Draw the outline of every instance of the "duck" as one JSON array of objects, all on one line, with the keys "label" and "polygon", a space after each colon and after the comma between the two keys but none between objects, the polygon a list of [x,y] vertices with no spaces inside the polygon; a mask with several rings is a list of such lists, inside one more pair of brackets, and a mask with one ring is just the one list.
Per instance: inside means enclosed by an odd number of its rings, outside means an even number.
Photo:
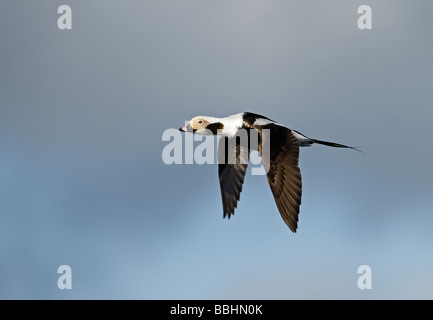
[{"label": "duck", "polygon": [[251,112],[244,112],[221,118],[208,116],[198,116],[194,117],[178,130],[200,135],[219,135],[217,152],[219,184],[221,192],[223,211],[223,218],[233,216],[241,194],[251,152],[258,151],[278,210],[285,223],[292,232],[297,233],[302,193],[302,177],[298,163],[300,147],[307,147],[317,144],[337,148],[353,149],[359,151],[358,148],[337,143],[314,139],[310,138],[300,132],[288,128],[267,117]]}]

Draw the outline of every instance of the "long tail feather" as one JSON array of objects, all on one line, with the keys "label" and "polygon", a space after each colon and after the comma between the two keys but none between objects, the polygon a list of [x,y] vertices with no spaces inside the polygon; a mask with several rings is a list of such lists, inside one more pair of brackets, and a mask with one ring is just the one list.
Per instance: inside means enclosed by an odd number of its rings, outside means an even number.
[{"label": "long tail feather", "polygon": [[358,147],[352,147],[336,143],[332,142],[322,141],[323,140],[309,139],[314,143],[320,144],[332,147],[341,148],[347,148],[352,149],[357,151],[362,152]]}]

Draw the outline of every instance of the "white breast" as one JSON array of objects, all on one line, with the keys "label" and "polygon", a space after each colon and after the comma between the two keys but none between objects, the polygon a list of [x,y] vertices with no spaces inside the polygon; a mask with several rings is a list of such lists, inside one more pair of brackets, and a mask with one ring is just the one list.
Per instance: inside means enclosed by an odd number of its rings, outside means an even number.
[{"label": "white breast", "polygon": [[224,126],[224,128],[221,133],[221,134],[225,136],[234,136],[236,135],[238,130],[243,126],[243,113],[239,113],[239,114],[230,115],[230,116],[220,119]]}]

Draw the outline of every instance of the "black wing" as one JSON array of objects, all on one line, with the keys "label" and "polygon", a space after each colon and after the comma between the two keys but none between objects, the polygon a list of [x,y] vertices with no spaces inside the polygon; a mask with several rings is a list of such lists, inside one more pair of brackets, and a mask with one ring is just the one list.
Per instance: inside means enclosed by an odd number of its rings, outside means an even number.
[{"label": "black wing", "polygon": [[228,215],[229,219],[234,212],[241,193],[244,180],[248,164],[249,156],[250,152],[248,146],[245,146],[240,143],[239,139],[226,137],[222,136],[218,142],[218,167],[221,192],[223,205],[224,217]]},{"label": "black wing", "polygon": [[[297,227],[299,210],[301,202],[302,188],[302,183],[300,170],[298,166],[299,150],[299,144],[290,129],[274,124],[271,124],[255,128],[260,132],[261,142],[258,147],[262,158],[262,162],[267,173],[267,178],[277,206],[283,219],[292,232],[296,232]],[[266,156],[265,148],[269,148],[267,150],[269,156]],[[269,129],[265,131],[262,129]]]}]

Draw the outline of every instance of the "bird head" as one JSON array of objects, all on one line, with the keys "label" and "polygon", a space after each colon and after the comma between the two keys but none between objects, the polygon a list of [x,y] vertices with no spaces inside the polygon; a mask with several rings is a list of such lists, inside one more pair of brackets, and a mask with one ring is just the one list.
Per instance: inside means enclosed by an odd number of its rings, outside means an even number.
[{"label": "bird head", "polygon": [[198,116],[193,118],[184,126],[179,129],[180,131],[187,132],[191,132],[195,134],[206,135],[215,135],[219,134],[223,130],[224,126],[220,121],[220,119],[212,117],[202,116]]}]

